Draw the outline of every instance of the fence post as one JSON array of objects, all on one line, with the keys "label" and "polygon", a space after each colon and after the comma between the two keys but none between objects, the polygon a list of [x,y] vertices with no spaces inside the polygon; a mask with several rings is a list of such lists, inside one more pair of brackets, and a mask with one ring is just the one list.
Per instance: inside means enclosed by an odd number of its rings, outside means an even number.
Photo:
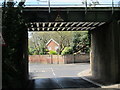
[{"label": "fence post", "polygon": [[59,64],[59,55],[57,55],[57,64]]},{"label": "fence post", "polygon": [[74,64],[75,62],[75,54],[73,54]]},{"label": "fence post", "polygon": [[53,64],[53,56],[51,54],[51,64]]}]

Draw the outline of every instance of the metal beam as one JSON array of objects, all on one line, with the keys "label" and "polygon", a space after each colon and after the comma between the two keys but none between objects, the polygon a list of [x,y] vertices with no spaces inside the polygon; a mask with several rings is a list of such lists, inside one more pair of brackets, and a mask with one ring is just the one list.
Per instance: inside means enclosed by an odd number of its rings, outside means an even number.
[{"label": "metal beam", "polygon": [[61,23],[60,26],[61,27],[64,23]]},{"label": "metal beam", "polygon": [[60,28],[57,28],[57,30],[58,32]]},{"label": "metal beam", "polygon": [[53,32],[55,28],[53,26],[52,30]]},{"label": "metal beam", "polygon": [[101,23],[97,26],[100,26],[106,23],[104,22]]},{"label": "metal beam", "polygon": [[82,30],[90,30],[95,29],[95,28],[104,24],[106,23],[104,22],[33,22],[26,25],[30,26],[28,27],[28,31],[41,31],[39,30],[46,31],[51,31],[49,30],[56,31],[67,31],[71,29],[72,31],[75,30],[75,31]]},{"label": "metal beam", "polygon": [[73,31],[76,27],[73,27],[71,30]]},{"label": "metal beam", "polygon": [[75,30],[79,31],[78,30],[82,28],[83,27],[79,27]]},{"label": "metal beam", "polygon": [[68,27],[67,30],[68,31],[71,27]]},{"label": "metal beam", "polygon": [[47,31],[51,30],[49,29],[51,28],[47,28]]},{"label": "metal beam", "polygon": [[92,25],[95,26],[101,22],[96,22]]},{"label": "metal beam", "polygon": [[91,26],[94,22],[90,22],[87,26],[87,27]]},{"label": "metal beam", "polygon": [[43,27],[45,27],[45,23],[43,23]]},{"label": "metal beam", "polygon": [[37,31],[40,31],[40,28],[37,28]]},{"label": "metal beam", "polygon": [[81,26],[84,26],[90,23],[91,22],[86,22]]},{"label": "metal beam", "polygon": [[52,26],[51,25],[51,23],[49,23],[48,27]]},{"label": "metal beam", "polygon": [[76,25],[77,27],[84,23],[85,22],[81,22]]},{"label": "metal beam", "polygon": [[42,30],[43,32],[45,28],[42,28]]},{"label": "metal beam", "polygon": [[80,29],[82,30],[82,31],[88,27],[84,27]]},{"label": "metal beam", "polygon": [[61,31],[64,31],[65,27],[61,29],[63,30]]},{"label": "metal beam", "polygon": [[39,23],[36,23],[36,26],[39,27]]},{"label": "metal beam", "polygon": [[93,27],[89,30],[92,30],[96,28],[97,27]]},{"label": "metal beam", "polygon": [[75,25],[76,24],[78,23],[74,22],[73,23],[71,26],[71,27]]},{"label": "metal beam", "polygon": [[56,27],[58,23],[56,23],[55,22],[54,27]]}]

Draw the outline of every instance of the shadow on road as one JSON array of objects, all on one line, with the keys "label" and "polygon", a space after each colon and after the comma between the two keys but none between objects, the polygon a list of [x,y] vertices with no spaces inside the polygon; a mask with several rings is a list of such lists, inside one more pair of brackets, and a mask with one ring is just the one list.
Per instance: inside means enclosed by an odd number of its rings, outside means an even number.
[{"label": "shadow on road", "polygon": [[76,88],[100,88],[100,86],[98,86],[87,81],[79,77],[62,77],[58,78],[46,78],[42,79],[44,78],[40,79],[35,79],[31,80],[31,82],[28,88],[31,88],[32,90],[36,89],[34,90],[39,89],[50,89],[48,90],[53,89],[69,89],[73,88],[71,89]]}]

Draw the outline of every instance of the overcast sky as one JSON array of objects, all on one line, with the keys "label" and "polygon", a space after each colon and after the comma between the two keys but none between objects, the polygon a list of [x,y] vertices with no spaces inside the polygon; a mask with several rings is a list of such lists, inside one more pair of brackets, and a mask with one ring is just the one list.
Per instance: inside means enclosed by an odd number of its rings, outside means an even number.
[{"label": "overcast sky", "polygon": [[[65,3],[78,3],[82,1],[86,1],[84,0],[49,0],[52,2],[57,2],[55,3],[59,2],[62,3],[60,2]],[[103,3],[108,2],[112,2],[112,0],[98,0],[99,2]],[[37,0],[25,0],[28,2],[37,2]],[[95,0],[87,0],[88,2],[93,1],[97,1]],[[120,0],[113,0],[115,2],[119,2]],[[39,0],[42,1],[48,1],[46,0]]]},{"label": "overcast sky", "polygon": [[[51,2],[62,3],[80,3],[82,1],[86,1],[84,0],[50,0]],[[109,3],[113,1],[111,0],[97,0],[102,3],[109,2]],[[34,3],[39,1],[36,0],[26,0],[26,2],[33,2]],[[119,2],[120,0],[112,0],[115,2]],[[97,1],[95,0],[87,0],[88,2],[93,1]],[[41,1],[49,1],[47,0],[38,0]],[[22,0],[15,0],[13,1],[18,1],[18,2]],[[4,1],[4,0],[0,0],[0,1]],[[9,0],[6,0],[7,1]],[[23,0],[23,1],[24,1],[25,0]]]},{"label": "overcast sky", "polygon": [[[74,3],[72,4],[77,3],[79,4],[80,2],[80,5],[82,1],[86,1],[84,0],[50,0],[51,3],[61,3],[59,4],[69,3],[67,4]],[[99,4],[105,3],[109,3],[109,4],[113,1],[111,0],[97,0],[101,3]],[[28,2],[32,4],[32,3],[36,4],[34,3],[38,4],[38,1],[36,0],[26,0],[27,4]],[[44,2],[49,0],[47,0],[39,0],[41,4],[42,3],[46,3]],[[113,0],[117,5],[120,0]],[[96,0],[87,0],[88,2],[88,3],[92,1],[98,1]],[[13,0],[18,2],[22,0]],[[4,0],[0,0],[1,1],[3,2]],[[9,0],[6,0],[7,1]],[[24,1],[25,0],[23,0],[23,1]]]}]

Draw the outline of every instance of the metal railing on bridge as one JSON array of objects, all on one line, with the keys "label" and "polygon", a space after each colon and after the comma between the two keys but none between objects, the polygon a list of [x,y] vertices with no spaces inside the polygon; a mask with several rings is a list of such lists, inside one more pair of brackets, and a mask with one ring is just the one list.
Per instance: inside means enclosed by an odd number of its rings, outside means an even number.
[{"label": "metal railing on bridge", "polygon": [[[30,2],[28,1],[25,2],[24,7],[44,7],[48,8],[49,14],[51,10],[51,8],[55,8],[68,7],[72,8],[76,7],[81,8],[79,7],[84,8],[84,9],[86,13],[89,9],[94,8],[96,9],[97,8],[101,9],[102,11],[102,9],[111,10],[113,14],[114,10],[120,10],[120,0],[109,0],[105,1],[101,0],[90,0],[92,1],[88,0],[72,0],[68,1],[62,0],[34,0]],[[4,1],[0,1],[0,5],[1,7],[4,6],[3,3],[4,5],[6,0],[2,0]],[[16,1],[18,1],[19,0],[14,0],[15,4],[15,7],[18,7],[16,6],[20,3]]]},{"label": "metal railing on bridge", "polygon": [[[100,0],[72,0],[68,1],[68,0],[67,1],[63,0],[56,0],[58,1],[54,0],[31,0],[31,2],[27,1],[25,3],[25,7],[120,7],[120,0],[106,0],[108,1]],[[4,2],[10,1],[8,0],[1,0],[0,2],[0,6],[3,6]],[[19,2],[17,2],[21,0],[14,0],[15,4],[16,2],[16,6],[17,6]]]}]

